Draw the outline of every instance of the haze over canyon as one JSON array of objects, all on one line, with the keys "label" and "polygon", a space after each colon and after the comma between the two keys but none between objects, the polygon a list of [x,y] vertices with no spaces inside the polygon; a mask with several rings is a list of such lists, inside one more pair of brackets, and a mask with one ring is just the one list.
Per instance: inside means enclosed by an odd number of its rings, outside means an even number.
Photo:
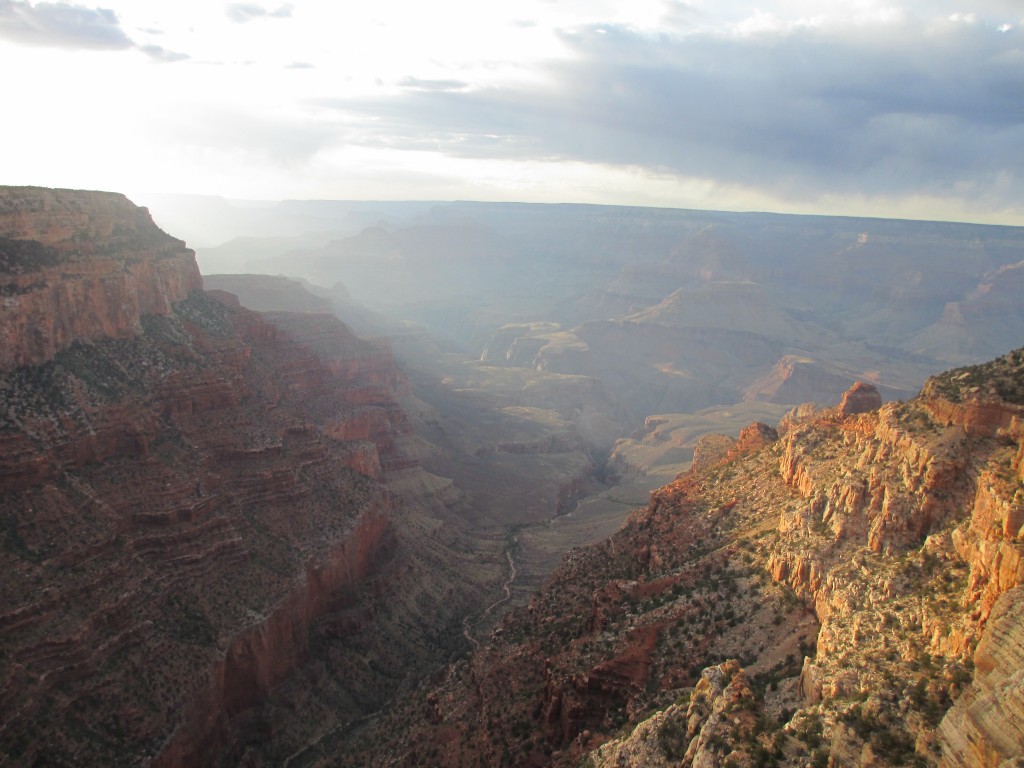
[{"label": "haze over canyon", "polygon": [[443,765],[458,766],[1015,766],[1024,754],[1024,227],[905,220],[526,203],[332,201],[234,202],[218,198],[0,186],[0,765],[251,766]]}]

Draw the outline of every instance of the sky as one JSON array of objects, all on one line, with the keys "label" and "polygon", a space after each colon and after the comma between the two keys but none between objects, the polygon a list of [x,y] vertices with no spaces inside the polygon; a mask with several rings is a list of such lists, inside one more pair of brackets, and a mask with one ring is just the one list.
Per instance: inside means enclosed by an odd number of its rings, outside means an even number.
[{"label": "sky", "polygon": [[111,190],[132,193],[180,192],[248,199],[482,200],[592,203],[973,221],[1024,225],[1024,0],[765,0],[621,0],[437,0],[433,2],[325,0],[104,0],[100,3],[0,0],[0,72],[4,72],[0,148],[0,183]]}]

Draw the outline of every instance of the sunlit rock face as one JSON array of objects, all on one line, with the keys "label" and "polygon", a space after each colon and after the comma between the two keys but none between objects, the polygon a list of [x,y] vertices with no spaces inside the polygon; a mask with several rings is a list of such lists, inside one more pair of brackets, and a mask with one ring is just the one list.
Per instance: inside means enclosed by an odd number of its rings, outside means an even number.
[{"label": "sunlit rock face", "polygon": [[942,766],[997,766],[1011,764],[1024,752],[1024,596],[1022,587],[1015,587],[1002,595],[994,605],[985,633],[978,645],[974,660],[976,672],[973,683],[944,717],[939,731],[943,749]]},{"label": "sunlit rock face", "polygon": [[[857,386],[842,407],[793,409],[778,432],[755,422],[736,439],[703,439],[692,469],[658,491],[607,542],[573,551],[529,605],[505,617],[486,646],[398,707],[364,743],[405,765],[429,765],[442,749],[457,764],[510,764],[535,766],[894,765],[1006,766],[1023,759],[1021,685],[1024,494],[1019,473],[1024,439],[1024,349],[986,363],[932,377],[916,399],[879,406],[876,392]],[[359,765],[367,751],[338,757],[340,764]],[[646,424],[645,435],[659,429],[656,418]]]},{"label": "sunlit rock face", "polygon": [[839,416],[847,416],[860,413],[866,413],[876,410],[882,406],[882,400],[880,394],[875,386],[865,382],[856,382],[843,396],[838,408]]}]

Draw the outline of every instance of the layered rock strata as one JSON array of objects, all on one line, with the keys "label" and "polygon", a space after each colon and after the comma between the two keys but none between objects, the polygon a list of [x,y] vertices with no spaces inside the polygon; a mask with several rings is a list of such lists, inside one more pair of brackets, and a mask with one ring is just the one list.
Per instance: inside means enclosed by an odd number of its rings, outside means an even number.
[{"label": "layered rock strata", "polygon": [[[390,389],[407,386],[384,350],[361,343],[332,317],[308,322],[284,316],[276,326],[230,299],[202,294],[192,254],[151,225],[146,214],[114,195],[5,188],[0,192],[5,284],[21,290],[5,303],[4,327],[14,343],[0,380],[0,664],[0,751],[9,765],[275,765],[317,736],[379,707],[407,675],[435,663],[463,643],[457,628],[472,602],[436,554],[459,536],[437,520],[420,519],[383,484],[389,465],[415,466],[395,446],[407,426]],[[313,683],[323,688],[323,708],[307,707],[300,728],[285,713]],[[44,343],[19,337],[25,315],[55,330]],[[424,573],[436,565],[443,588]],[[419,630],[398,635],[402,623],[415,624]]]},{"label": "layered rock strata", "polygon": [[[268,342],[242,346],[233,334],[218,339],[186,324],[183,315],[233,325],[232,317],[196,294],[153,332],[125,342],[100,342],[62,352],[46,365],[20,369],[4,381],[3,395],[14,422],[4,424],[4,438],[20,442],[19,466],[36,465],[37,472],[5,472],[0,507],[5,530],[2,632],[4,667],[4,749],[20,762],[131,764],[155,757],[158,765],[212,764],[235,743],[234,720],[257,705],[308,654],[313,621],[348,602],[391,548],[393,504],[372,477],[380,472],[379,452],[374,443],[331,439],[289,393],[281,374],[294,381],[295,368],[276,369],[270,359],[296,364],[267,326]],[[331,391],[331,374],[306,352],[303,381],[344,414],[345,402]]]},{"label": "layered rock strata", "polygon": [[[1015,598],[1024,580],[1019,428],[1024,389],[1024,349],[989,364],[936,377],[913,402],[846,409],[800,409],[788,415],[778,437],[761,424],[745,430],[744,451],[728,440],[707,452],[695,469],[659,491],[608,542],[573,552],[528,607],[505,618],[487,645],[381,723],[394,731],[399,717],[413,724],[397,738],[384,739],[391,760],[411,765],[680,765],[1008,765],[1022,758],[1019,653],[1023,633]],[[727,692],[741,669],[743,686]]]},{"label": "layered rock strata", "polygon": [[939,731],[943,750],[941,766],[999,766],[1013,763],[1024,751],[1024,594],[1024,588],[1017,586],[1002,594],[993,607],[988,624],[975,654],[976,673],[971,685],[944,717]]}]

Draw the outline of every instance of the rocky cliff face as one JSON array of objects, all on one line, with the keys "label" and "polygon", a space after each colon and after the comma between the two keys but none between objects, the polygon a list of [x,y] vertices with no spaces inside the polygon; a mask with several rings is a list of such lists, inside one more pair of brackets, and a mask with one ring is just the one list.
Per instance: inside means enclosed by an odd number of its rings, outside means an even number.
[{"label": "rocky cliff face", "polygon": [[1021,476],[1024,349],[986,365],[957,370],[931,380],[921,396],[907,403],[879,406],[877,395],[859,386],[836,409],[798,409],[785,419],[778,432],[754,424],[739,441],[709,447],[697,468],[652,495],[649,507],[635,511],[624,528],[604,544],[573,552],[527,608],[507,616],[486,646],[382,722],[382,731],[395,734],[402,718],[414,725],[390,740],[387,754],[397,764],[617,765],[1003,765],[1022,756],[1019,655],[1023,630],[1014,598],[1024,580]]},{"label": "rocky cliff face", "polygon": [[940,725],[939,734],[943,748],[941,764],[947,766],[1005,765],[1019,758],[1024,744],[1024,619],[1021,587],[1014,587],[1001,595],[994,605],[985,631],[975,654],[976,675],[971,685],[948,712]]},{"label": "rocky cliff face", "polygon": [[[190,252],[151,225],[146,214],[115,195],[3,188],[0,195],[5,370],[0,375],[0,618],[0,749],[8,765],[157,765],[276,764],[329,730],[381,705],[407,674],[436,662],[462,643],[458,623],[476,595],[439,565],[443,589],[421,571],[457,534],[438,520],[422,521],[387,489],[389,466],[416,467],[397,445],[407,428],[393,392],[407,386],[385,350],[358,341],[334,318],[264,317],[238,307],[231,297],[203,294]],[[295,690],[322,689],[319,710],[299,704]],[[395,628],[404,622],[420,628],[399,637]],[[46,333],[21,335],[27,325],[41,325]],[[302,712],[300,728],[286,711]]]},{"label": "rocky cliff face", "polygon": [[0,355],[0,369],[43,363],[75,342],[136,336],[141,332],[140,320],[145,315],[170,315],[172,303],[185,299],[189,292],[203,287],[192,250],[155,227],[148,213],[118,194],[8,187],[0,189]]}]

